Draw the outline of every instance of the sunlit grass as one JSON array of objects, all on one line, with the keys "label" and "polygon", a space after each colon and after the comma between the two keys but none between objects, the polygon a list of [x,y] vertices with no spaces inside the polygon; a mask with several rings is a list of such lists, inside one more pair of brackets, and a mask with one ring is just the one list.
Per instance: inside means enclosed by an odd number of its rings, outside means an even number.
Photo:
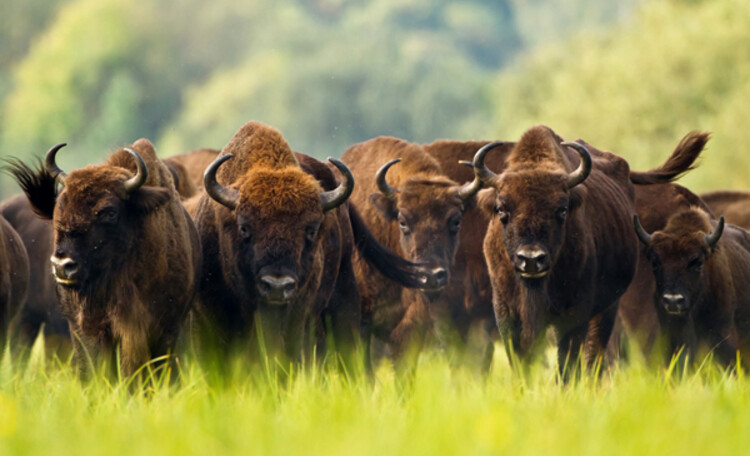
[{"label": "sunlit grass", "polygon": [[[181,379],[171,382],[156,371],[141,393],[133,393],[126,380],[112,381],[97,375],[91,382],[80,382],[69,363],[45,355],[38,342],[24,367],[5,356],[0,371],[0,454],[375,454],[660,454],[735,454],[744,452],[750,442],[750,389],[743,373],[729,374],[706,362],[687,374],[675,362],[667,368],[652,369],[637,361],[626,367],[604,368],[600,377],[587,376],[565,387],[559,382],[553,362],[538,363],[524,379],[512,373],[502,350],[498,350],[492,372],[487,377],[450,365],[439,352],[423,356],[412,385],[405,387],[398,382],[389,364],[380,364],[373,381],[344,374],[323,362],[313,367],[291,369],[285,377],[273,374],[274,369],[249,369],[221,381],[190,359],[180,360]],[[236,371],[243,371],[240,359]]]}]

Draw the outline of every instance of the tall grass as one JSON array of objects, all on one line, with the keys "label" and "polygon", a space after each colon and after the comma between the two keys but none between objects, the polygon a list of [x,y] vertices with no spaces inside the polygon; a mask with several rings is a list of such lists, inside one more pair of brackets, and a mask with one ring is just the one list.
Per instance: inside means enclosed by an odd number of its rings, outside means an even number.
[{"label": "tall grass", "polygon": [[586,375],[565,387],[558,381],[552,355],[524,377],[514,375],[500,349],[487,377],[450,365],[442,354],[433,352],[423,355],[411,388],[401,388],[387,362],[378,368],[374,380],[344,374],[323,362],[276,376],[273,368],[243,368],[242,359],[236,359],[237,374],[220,379],[189,358],[179,362],[180,380],[171,382],[155,371],[144,392],[134,393],[126,380],[112,381],[100,375],[82,384],[69,362],[45,355],[38,342],[27,361],[20,363],[6,355],[0,369],[0,455],[31,454],[178,454],[182,455],[245,454],[536,454],[735,454],[746,452],[750,441],[750,386],[743,373],[729,374],[706,362],[687,374],[675,363],[666,368],[648,368],[641,362],[607,368],[599,378]]}]

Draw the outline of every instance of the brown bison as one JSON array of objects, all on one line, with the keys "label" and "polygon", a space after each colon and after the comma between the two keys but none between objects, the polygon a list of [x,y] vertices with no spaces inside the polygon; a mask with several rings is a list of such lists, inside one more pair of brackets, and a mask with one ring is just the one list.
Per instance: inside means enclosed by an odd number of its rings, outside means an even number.
[{"label": "brown bison", "polygon": [[479,204],[491,217],[484,243],[484,250],[493,289],[493,304],[500,331],[506,342],[506,348],[525,361],[543,338],[547,327],[555,327],[558,337],[558,366],[564,373],[569,360],[575,363],[584,343],[590,361],[604,351],[616,317],[618,301],[633,277],[637,258],[637,242],[630,226],[630,219],[634,210],[634,194],[627,162],[611,153],[591,152],[580,143],[563,142],[550,128],[538,126],[526,131],[507,156],[505,169],[498,176],[485,166],[485,157],[498,143],[489,144],[478,151],[473,162],[475,174],[490,190],[481,195]]},{"label": "brown bison", "polygon": [[728,223],[741,227],[745,229],[750,229],[750,192],[742,191],[721,190],[700,194],[700,197],[711,210],[715,214],[722,214]]},{"label": "brown bison", "polygon": [[[30,272],[29,284],[27,298],[21,309],[18,322],[14,329],[16,336],[13,341],[30,348],[42,327],[48,347],[54,351],[60,348],[68,351],[70,338],[67,321],[58,308],[55,290],[55,281],[50,272],[49,260],[53,252],[53,236],[52,221],[37,216],[26,195],[17,195],[0,204],[0,213],[17,232],[27,252]],[[46,183],[54,188],[54,179],[49,176],[45,176],[46,170],[40,169],[41,179],[37,180],[39,184]],[[29,173],[16,173],[16,179],[33,178],[37,175]],[[23,170],[16,165],[7,169]],[[33,185],[33,181],[21,184],[28,186]]]},{"label": "brown bison", "polygon": [[8,222],[0,214],[0,349],[3,349],[8,336],[11,323],[15,324],[20,309],[26,298],[29,281],[29,265],[26,250],[19,236]]},{"label": "brown bison", "polygon": [[750,348],[750,282],[746,279],[750,267],[750,235],[744,229],[725,224],[723,216],[716,223],[703,209],[692,207],[670,217],[664,229],[649,234],[640,223],[638,215],[634,216],[635,233],[647,249],[647,257],[651,264],[656,286],[652,301],[667,343],[669,357],[684,349],[687,356],[692,360],[700,349],[713,350],[721,364],[732,365],[736,361],[738,348],[745,352]]},{"label": "brown bison", "polygon": [[[421,291],[395,286],[363,262],[356,262],[355,267],[365,320],[372,327],[373,335],[390,344],[397,357],[406,353],[417,354],[427,328],[434,328],[443,345],[450,346],[466,342],[472,329],[492,328],[494,324],[488,292],[484,303],[473,282],[484,268],[483,257],[475,271],[469,271],[464,260],[456,267],[453,262],[458,251],[462,260],[466,255],[465,222],[466,214],[474,211],[475,196],[481,186],[478,180],[471,180],[461,185],[445,174],[439,161],[426,151],[429,147],[439,153],[446,149],[456,154],[448,160],[457,168],[460,157],[456,148],[470,148],[470,158],[482,143],[464,143],[444,142],[445,146],[435,144],[425,147],[392,137],[378,137],[350,147],[342,157],[342,161],[351,169],[357,183],[351,199],[381,244],[411,261],[424,264],[432,272],[435,287]],[[492,340],[485,337],[481,357],[484,365],[488,367],[492,354]],[[476,228],[486,227],[486,221],[480,220],[480,226],[469,228],[468,232],[476,235]],[[405,362],[410,366],[414,359]]]},{"label": "brown bison", "polygon": [[[217,158],[219,151],[215,149],[204,148],[189,152],[168,157],[163,160],[167,165],[174,167],[175,172],[179,174],[180,179],[191,183],[195,194],[203,189],[203,174],[207,167]],[[188,198],[194,195],[180,192],[184,198]]]},{"label": "brown bison", "polygon": [[[131,147],[118,150],[102,165],[90,165],[67,174],[57,167],[54,157],[64,144],[52,147],[45,158],[46,172],[35,172],[24,165],[16,167],[14,172],[36,212],[52,220],[54,232],[54,249],[50,259],[61,309],[68,321],[80,369],[85,372],[87,356],[111,360],[117,346],[121,350],[120,366],[124,375],[130,375],[152,358],[168,354],[173,349],[181,325],[191,306],[200,272],[200,243],[194,226],[179,201],[170,170],[157,159],[153,146],[142,138]],[[54,180],[63,186],[58,193]]]},{"label": "brown bison", "polygon": [[273,353],[297,360],[318,327],[330,327],[335,342],[346,358],[354,346],[360,331],[360,302],[352,266],[352,255],[355,247],[365,260],[389,278],[415,288],[425,280],[420,270],[385,249],[376,242],[355,210],[347,202],[354,184],[352,174],[340,161],[329,159],[344,176],[342,183],[337,184],[331,171],[325,164],[293,152],[278,130],[256,122],[248,122],[235,135],[205,172],[204,182],[206,193],[198,205],[195,218],[203,242],[205,269],[199,292],[198,315],[212,327],[220,345],[231,347],[261,329]]}]

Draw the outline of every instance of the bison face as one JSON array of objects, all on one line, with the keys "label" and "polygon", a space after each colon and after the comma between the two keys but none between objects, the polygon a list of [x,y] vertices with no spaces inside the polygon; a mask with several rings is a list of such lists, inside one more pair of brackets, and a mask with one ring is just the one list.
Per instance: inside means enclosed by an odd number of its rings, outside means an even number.
[{"label": "bison face", "polygon": [[[686,317],[703,292],[705,279],[704,265],[710,258],[723,231],[724,221],[723,216],[712,232],[708,226],[705,231],[696,231],[695,227],[681,226],[671,220],[672,225],[668,224],[664,231],[658,231],[650,236],[641,226],[637,216],[634,216],[634,223],[639,239],[647,245],[647,257],[651,263],[656,283],[655,305],[669,316]],[[687,214],[677,214],[682,217]]]},{"label": "bison face", "polygon": [[346,181],[332,191],[323,192],[315,179],[296,166],[252,168],[231,187],[222,187],[216,180],[216,171],[222,163],[232,158],[232,155],[224,155],[215,160],[207,169],[204,175],[205,188],[210,197],[231,210],[234,215],[234,223],[228,228],[231,232],[231,246],[224,246],[232,252],[246,284],[253,283],[261,304],[273,306],[285,305],[297,298],[301,290],[308,288],[308,283],[319,282],[323,267],[323,259],[326,213],[344,203],[353,191],[353,178],[349,170],[340,161],[328,159],[339,168]]},{"label": "bison face", "polygon": [[136,160],[139,170],[135,177],[123,168],[102,165],[90,166],[73,172],[68,176],[58,171],[57,177],[63,184],[63,189],[57,199],[53,214],[53,224],[55,232],[54,254],[50,259],[55,279],[59,285],[89,293],[113,280],[114,275],[121,271],[137,246],[143,230],[142,217],[166,203],[171,196],[167,189],[142,186],[148,176],[145,164],[134,151],[126,149]]},{"label": "bison face", "polygon": [[546,278],[559,255],[565,237],[566,223],[570,214],[576,207],[581,198],[566,187],[566,174],[553,174],[528,171],[529,172],[505,173],[496,183],[494,192],[483,196],[483,209],[492,216],[487,234],[502,240],[504,250],[516,273],[520,278],[529,283]]},{"label": "bison face", "polygon": [[380,191],[370,195],[370,201],[385,221],[397,225],[400,233],[400,244],[406,258],[413,262],[425,264],[434,279],[429,290],[422,290],[430,297],[435,298],[450,281],[450,268],[456,252],[462,217],[466,209],[474,204],[475,195],[481,186],[478,181],[461,186],[446,178],[438,176],[414,176],[404,181],[400,188],[391,187],[386,180],[386,174],[389,168],[401,160],[397,159],[383,165],[376,175],[376,180]]}]

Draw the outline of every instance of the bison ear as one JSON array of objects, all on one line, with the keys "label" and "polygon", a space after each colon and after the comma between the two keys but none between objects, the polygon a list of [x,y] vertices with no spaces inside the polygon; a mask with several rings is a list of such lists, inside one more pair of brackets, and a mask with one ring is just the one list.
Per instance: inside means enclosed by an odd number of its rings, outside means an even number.
[{"label": "bison ear", "polygon": [[570,213],[571,212],[580,206],[583,202],[586,193],[585,189],[579,187],[575,187],[570,190],[569,197],[569,205],[568,209]]},{"label": "bison ear", "polygon": [[153,211],[169,201],[171,193],[168,189],[158,187],[144,186],[139,189],[130,196],[129,203],[136,208],[139,212],[148,213]]},{"label": "bison ear", "polygon": [[495,189],[491,188],[486,188],[478,192],[476,196],[476,206],[480,209],[482,213],[490,217],[495,213],[495,204],[497,197]]},{"label": "bison ear", "polygon": [[369,198],[371,203],[378,211],[383,219],[387,221],[395,220],[398,216],[398,212],[393,201],[381,193],[372,193]]}]

